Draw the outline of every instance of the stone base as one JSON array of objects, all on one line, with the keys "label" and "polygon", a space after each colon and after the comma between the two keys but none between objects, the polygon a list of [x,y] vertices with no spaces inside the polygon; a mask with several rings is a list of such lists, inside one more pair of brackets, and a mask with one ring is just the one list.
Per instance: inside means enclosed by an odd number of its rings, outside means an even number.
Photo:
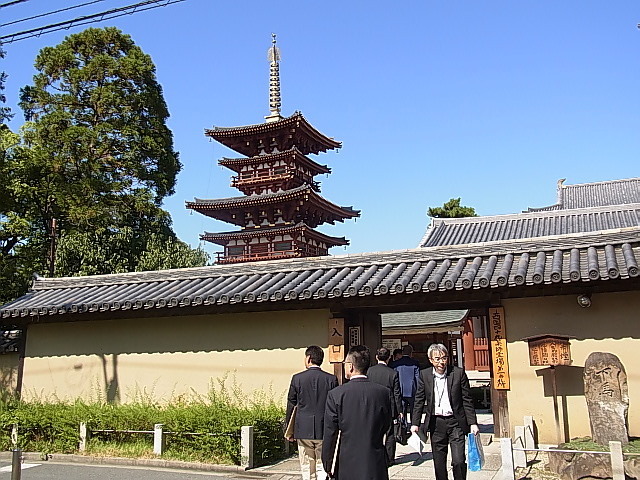
[{"label": "stone base", "polygon": [[[555,452],[549,450],[548,455],[549,460],[548,465],[549,470],[559,475],[561,480],[599,480],[612,479],[612,473],[610,456],[606,454],[596,454],[584,453],[580,454]],[[636,479],[640,480],[640,458],[634,457],[624,461],[625,478],[628,480]]]}]

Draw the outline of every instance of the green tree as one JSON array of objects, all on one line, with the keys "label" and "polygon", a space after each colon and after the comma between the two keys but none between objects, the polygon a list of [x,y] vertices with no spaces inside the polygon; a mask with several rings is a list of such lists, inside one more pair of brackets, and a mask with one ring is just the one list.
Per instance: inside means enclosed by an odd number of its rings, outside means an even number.
[{"label": "green tree", "polygon": [[461,198],[452,198],[441,207],[428,207],[428,213],[429,217],[444,218],[477,217],[474,207],[460,206]]},{"label": "green tree", "polygon": [[[19,138],[9,132],[1,138],[7,148],[0,159],[0,185],[4,191],[0,203],[0,239],[3,257],[0,266],[3,283],[16,276],[23,281],[16,283],[21,294],[32,272],[60,275],[120,272],[156,268],[205,265],[208,255],[179,241],[172,230],[170,215],[160,207],[163,199],[174,192],[176,177],[181,168],[178,153],[174,151],[172,134],[166,124],[169,114],[151,59],[126,35],[115,28],[90,29],[67,37],[59,46],[43,48],[36,57],[34,82],[21,90],[20,105],[27,119]],[[154,262],[149,259],[149,249],[155,253]],[[13,293],[0,299],[6,302]]]},{"label": "green tree", "polygon": [[[4,71],[0,71],[0,104],[4,104],[6,101],[6,97],[3,93],[5,89],[5,83],[7,76]],[[9,118],[13,117],[9,108],[4,106],[0,106],[0,125],[4,124]],[[0,43],[0,60],[5,57],[5,53]]]}]

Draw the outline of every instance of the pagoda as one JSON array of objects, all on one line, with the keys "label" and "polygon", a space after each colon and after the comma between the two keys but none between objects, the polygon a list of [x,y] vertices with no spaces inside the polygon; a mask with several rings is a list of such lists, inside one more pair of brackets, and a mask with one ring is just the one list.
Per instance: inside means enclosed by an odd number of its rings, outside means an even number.
[{"label": "pagoda", "polygon": [[321,224],[339,222],[360,216],[360,212],[350,207],[337,206],[320,195],[320,184],[314,180],[315,175],[331,173],[330,168],[315,161],[307,156],[342,147],[341,143],[320,133],[298,111],[288,117],[281,116],[279,65],[280,53],[274,36],[268,52],[270,64],[270,113],[262,124],[234,127],[217,127],[205,130],[205,134],[240,154],[240,158],[223,158],[217,163],[235,172],[231,179],[231,186],[236,188],[244,195],[235,197],[215,199],[196,199],[185,206],[204,215],[238,226],[240,230],[218,233],[204,233],[199,238],[225,247],[218,255],[217,263],[224,264],[263,260],[327,255],[330,247],[350,244],[344,237],[331,237],[314,229]]}]

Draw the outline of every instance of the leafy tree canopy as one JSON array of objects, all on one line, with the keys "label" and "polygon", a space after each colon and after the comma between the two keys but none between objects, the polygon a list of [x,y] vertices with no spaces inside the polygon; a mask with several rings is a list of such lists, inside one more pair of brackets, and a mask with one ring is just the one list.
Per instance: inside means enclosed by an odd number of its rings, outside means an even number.
[{"label": "leafy tree canopy", "polygon": [[[161,208],[163,199],[174,192],[177,175],[181,168],[178,153],[174,151],[172,134],[166,124],[169,114],[151,59],[128,36],[115,28],[89,29],[69,36],[59,45],[42,49],[36,58],[34,82],[21,90],[20,101],[26,121],[19,136],[0,126],[0,189],[0,282],[13,282],[20,294],[34,272],[49,274],[55,266],[55,275],[78,275],[206,265],[209,256],[200,249],[192,249],[174,235],[169,214]],[[15,291],[0,295],[0,303],[16,297]]]},{"label": "leafy tree canopy", "polygon": [[460,206],[461,198],[453,198],[444,203],[442,207],[428,207],[428,214],[430,217],[441,218],[449,218],[472,217],[477,216],[474,207]]}]

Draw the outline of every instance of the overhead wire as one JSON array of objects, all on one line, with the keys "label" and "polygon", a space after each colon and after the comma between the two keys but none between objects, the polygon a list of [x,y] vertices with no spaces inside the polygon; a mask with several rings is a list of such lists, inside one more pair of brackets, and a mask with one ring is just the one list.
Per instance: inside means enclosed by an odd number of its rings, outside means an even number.
[{"label": "overhead wire", "polygon": [[3,4],[0,4],[0,8],[3,8],[17,4],[22,3],[29,1],[30,0],[16,0],[8,2],[7,2]]},{"label": "overhead wire", "polygon": [[3,27],[23,22],[55,14],[74,9],[105,1],[106,0],[94,0],[92,1],[60,9],[29,17],[1,24],[0,23],[0,27]]},{"label": "overhead wire", "polygon": [[[147,0],[138,3],[94,14],[82,16],[77,18],[36,28],[2,36],[0,36],[0,43],[7,44],[53,32],[74,27],[98,22],[160,7],[182,2],[187,0]],[[15,0],[18,1],[28,1],[26,0]]]}]

